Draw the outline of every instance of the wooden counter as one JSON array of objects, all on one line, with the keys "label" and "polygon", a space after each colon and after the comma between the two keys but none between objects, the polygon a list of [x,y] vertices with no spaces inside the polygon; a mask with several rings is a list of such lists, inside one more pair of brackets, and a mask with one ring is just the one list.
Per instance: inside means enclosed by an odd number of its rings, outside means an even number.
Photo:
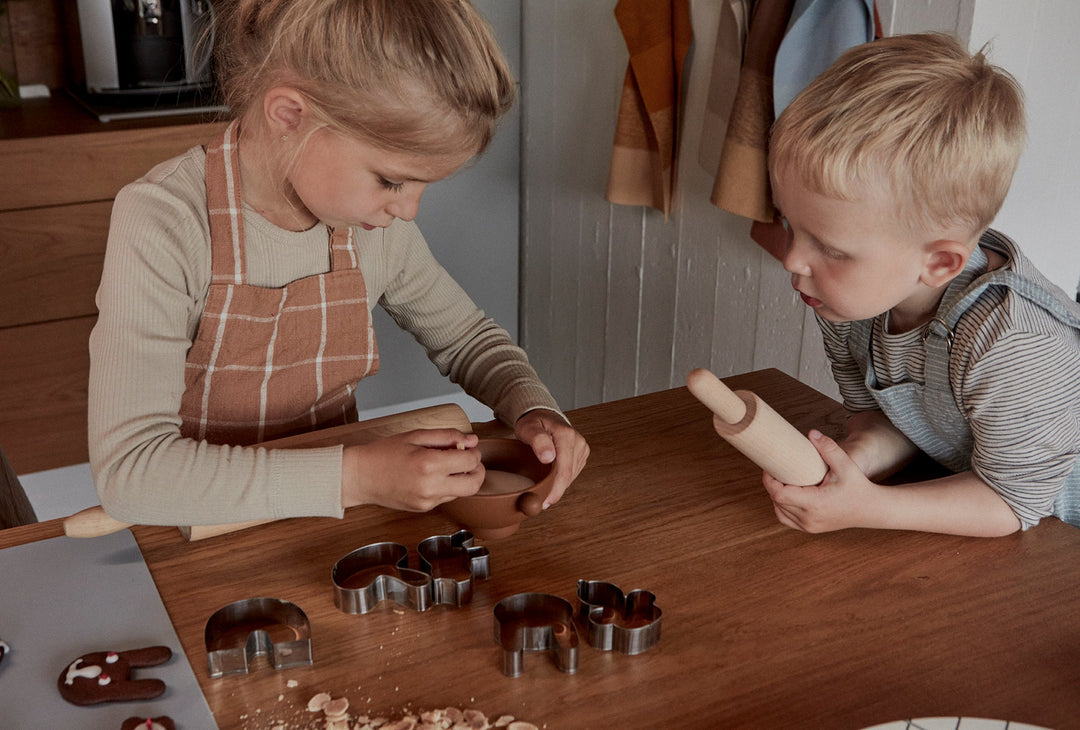
[{"label": "wooden counter", "polygon": [[[148,565],[217,721],[222,728],[272,728],[279,719],[300,728],[315,717],[304,709],[309,698],[319,691],[348,698],[354,710],[385,715],[449,706],[476,707],[492,717],[507,713],[552,730],[596,728],[859,728],[918,716],[987,717],[1061,729],[1077,726],[1079,716],[1080,618],[1074,598],[1080,579],[1080,531],[1050,518],[1027,532],[995,540],[856,529],[821,535],[805,535],[778,524],[755,467],[716,436],[707,411],[682,388],[576,410],[569,415],[593,447],[589,465],[561,502],[504,540],[489,543],[492,577],[476,584],[470,605],[416,612],[387,603],[369,615],[347,615],[334,608],[330,571],[335,561],[357,547],[384,539],[415,549],[421,539],[455,529],[438,514],[405,514],[377,508],[352,508],[343,520],[312,518],[278,522],[195,543],[185,543],[174,528],[134,527]],[[545,653],[526,654],[524,675],[511,679],[501,674],[491,612],[496,601],[519,592],[551,593],[574,603],[577,579],[601,580],[654,592],[663,614],[660,643],[636,657],[581,646],[577,674],[562,674]],[[312,625],[315,665],[276,672],[263,664],[248,675],[209,679],[202,631],[212,612],[230,602],[258,595],[291,600],[306,611]],[[837,435],[844,414],[835,402],[773,369],[726,379],[730,387],[751,389],[804,432],[812,426]],[[0,533],[0,545],[55,533],[57,525],[48,523]]]}]

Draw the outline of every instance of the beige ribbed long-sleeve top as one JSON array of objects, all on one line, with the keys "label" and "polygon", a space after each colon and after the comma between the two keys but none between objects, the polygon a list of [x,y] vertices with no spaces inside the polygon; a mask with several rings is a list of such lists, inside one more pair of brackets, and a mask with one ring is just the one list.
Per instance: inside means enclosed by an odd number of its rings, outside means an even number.
[{"label": "beige ribbed long-sleeve top", "polygon": [[[114,204],[103,274],[97,297],[99,317],[90,338],[89,429],[90,463],[99,497],[110,515],[131,523],[196,525],[297,516],[341,516],[342,447],[278,450],[209,444],[180,436],[179,406],[184,388],[184,363],[203,311],[211,273],[203,149],[199,147],[155,167],[143,178],[121,189]],[[559,408],[509,334],[481,312],[463,290],[434,259],[416,225],[396,220],[389,228],[373,231],[353,230],[371,307],[378,302],[400,326],[412,333],[440,371],[510,424],[528,410]],[[301,233],[278,228],[248,208],[244,210],[244,226],[248,284],[272,288],[329,270],[327,235],[322,224]]]}]

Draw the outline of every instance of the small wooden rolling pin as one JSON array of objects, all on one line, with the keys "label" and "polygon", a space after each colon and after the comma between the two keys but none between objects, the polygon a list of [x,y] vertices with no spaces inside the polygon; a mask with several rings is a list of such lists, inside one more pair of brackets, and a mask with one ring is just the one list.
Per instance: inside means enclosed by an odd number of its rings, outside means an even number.
[{"label": "small wooden rolling pin", "polygon": [[827,467],[810,441],[754,393],[742,390],[733,392],[708,369],[695,369],[687,375],[687,386],[690,392],[718,417],[714,421],[716,429],[723,438],[764,470],[785,484],[804,486],[816,485],[821,482],[827,471]]},{"label": "small wooden rolling pin", "polygon": [[[404,412],[345,426],[340,426],[264,443],[259,445],[269,448],[309,448],[340,444],[348,445],[368,443],[385,437],[418,429],[454,428],[466,433],[471,432],[472,426],[465,412],[455,404],[445,404]],[[64,533],[69,537],[97,537],[113,533],[132,526],[108,515],[100,505],[80,511],[63,521]],[[272,521],[271,519],[246,522],[212,525],[184,526],[178,527],[185,539],[194,541],[232,532]]]}]

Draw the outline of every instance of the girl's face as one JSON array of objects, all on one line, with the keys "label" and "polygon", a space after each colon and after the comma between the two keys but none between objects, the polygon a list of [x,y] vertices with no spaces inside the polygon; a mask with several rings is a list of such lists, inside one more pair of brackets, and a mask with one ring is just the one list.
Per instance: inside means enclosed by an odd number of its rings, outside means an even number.
[{"label": "girl's face", "polygon": [[322,128],[310,134],[287,176],[293,199],[315,218],[331,226],[358,226],[367,230],[388,227],[395,218],[410,221],[416,216],[422,195],[427,185],[449,176],[473,156],[471,151],[450,154],[430,155],[390,152],[365,142],[343,136],[326,128]]},{"label": "girl's face", "polygon": [[775,202],[786,220],[788,247],[782,263],[791,274],[792,285],[806,304],[824,319],[837,322],[867,319],[891,310],[891,323],[920,323],[933,314],[939,294],[921,282],[927,255],[920,239],[896,222],[896,204],[885,194],[869,195],[863,200],[847,201],[827,197],[808,190],[788,170],[774,176],[772,182]]}]

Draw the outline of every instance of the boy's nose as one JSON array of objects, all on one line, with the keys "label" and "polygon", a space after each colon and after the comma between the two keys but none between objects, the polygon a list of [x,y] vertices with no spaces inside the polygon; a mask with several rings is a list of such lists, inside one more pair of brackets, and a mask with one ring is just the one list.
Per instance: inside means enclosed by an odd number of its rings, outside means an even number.
[{"label": "boy's nose", "polygon": [[810,268],[808,263],[800,248],[793,238],[789,238],[787,249],[782,259],[782,264],[785,270],[791,273],[803,276],[809,276],[810,272]]}]

